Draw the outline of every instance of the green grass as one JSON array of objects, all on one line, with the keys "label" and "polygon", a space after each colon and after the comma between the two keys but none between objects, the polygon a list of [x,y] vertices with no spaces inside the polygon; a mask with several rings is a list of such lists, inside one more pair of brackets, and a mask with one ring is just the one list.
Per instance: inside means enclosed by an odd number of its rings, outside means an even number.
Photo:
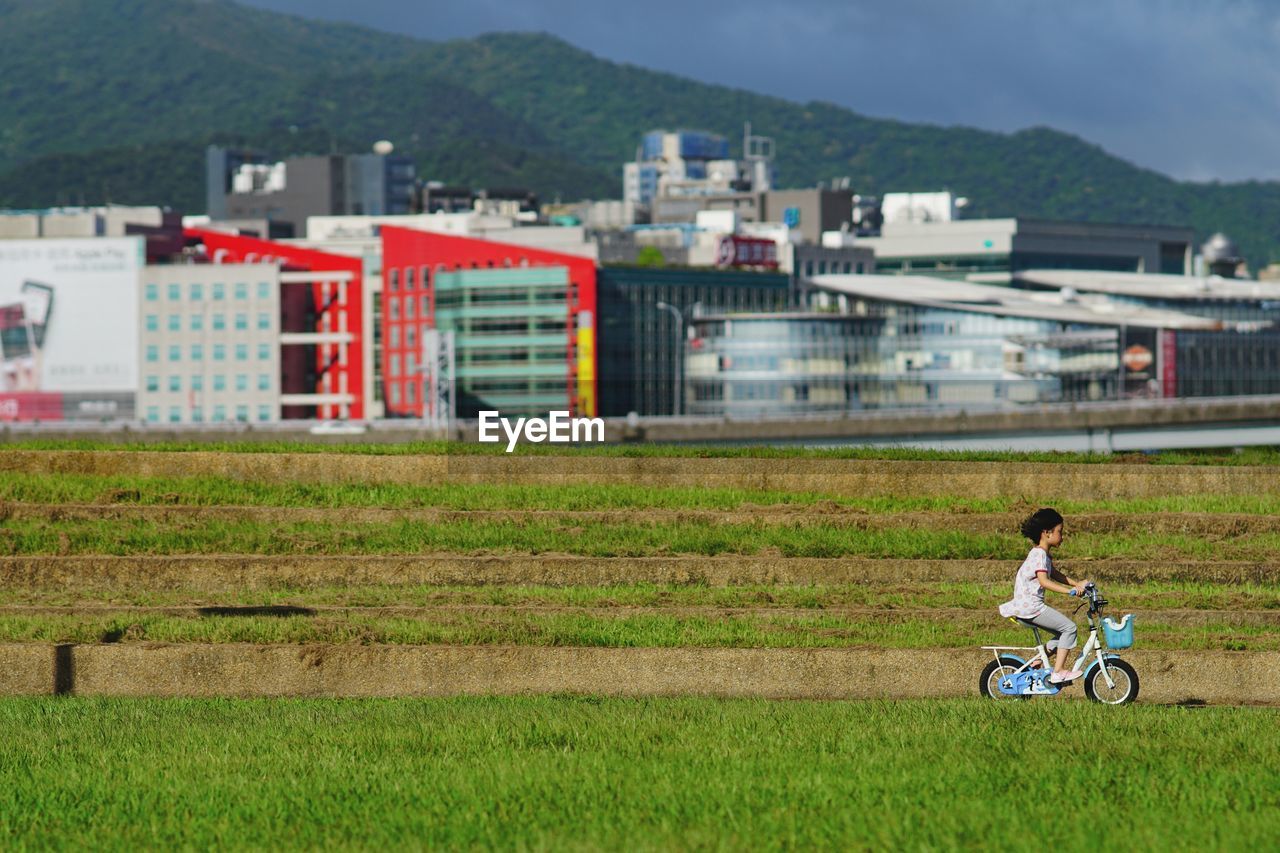
[{"label": "green grass", "polygon": [[[813,448],[763,445],[611,444],[572,446],[566,445],[520,444],[513,455],[536,456],[579,456],[641,458],[865,459],[869,460],[1043,462],[1083,464],[1280,465],[1280,448],[1254,448],[1210,450],[1181,450],[1134,454],[983,451],[941,451],[888,447]],[[334,453],[368,455],[506,455],[505,443],[452,442],[368,443],[321,444],[305,441],[116,442],[91,439],[20,439],[0,445],[0,450],[120,451],[268,453]]]},{"label": "green grass", "polygon": [[[1280,713],[1272,709],[1109,707],[1063,702],[997,704],[980,700],[893,702],[775,702],[748,700],[525,697],[416,700],[194,700],[0,699],[0,844],[12,848],[265,848],[748,849],[1045,849],[1093,849],[1100,843],[1132,849],[1268,849],[1280,833],[1280,794],[1273,771],[1280,763]],[[1051,803],[1040,793],[1052,778]]]},{"label": "green grass", "polygon": [[[866,529],[808,524],[708,524],[696,521],[621,523],[538,518],[515,521],[488,518],[431,523],[403,519],[385,523],[302,522],[184,519],[159,526],[147,518],[58,520],[22,518],[0,522],[0,547],[13,554],[287,554],[291,555],[476,553],[563,554],[597,557],[632,557],[668,554],[705,555],[733,554],[823,558],[850,557],[909,559],[980,559],[1021,561],[1029,544],[1015,533],[989,534],[949,530],[944,527]],[[1061,561],[1101,559],[1269,561],[1280,548],[1280,533],[1271,532],[1229,537],[1124,532],[1073,534],[1055,557]]]},{"label": "green grass", "polygon": [[[453,510],[557,510],[568,511],[646,509],[729,511],[768,505],[788,505],[799,508],[822,503],[853,512],[884,514],[926,511],[977,513],[1024,513],[1033,509],[1020,496],[1007,499],[974,499],[961,496],[919,497],[847,497],[814,492],[756,491],[739,489],[661,488],[621,485],[529,486],[514,485],[410,485],[390,484],[347,485],[306,483],[273,484],[214,477],[179,478],[53,474],[6,473],[0,483],[0,501],[91,504],[298,507],[335,508],[341,507],[434,508]],[[1280,495],[1194,495],[1111,501],[1054,501],[1054,505],[1065,514],[1092,512],[1143,513],[1172,512],[1280,514]]]},{"label": "green grass", "polygon": [[[535,612],[505,609],[482,611],[444,610],[408,617],[320,611],[315,615],[184,616],[143,613],[104,615],[0,615],[0,642],[91,643],[131,642],[295,644],[498,645],[635,648],[975,648],[985,644],[1029,645],[1030,633],[999,618],[993,608],[944,618],[888,612],[870,616],[815,612],[810,614],[755,612],[735,615],[655,612],[600,614],[593,612]],[[1280,649],[1278,624],[1249,624],[1226,618],[1211,625],[1172,625],[1161,621],[1158,611],[1140,618],[1139,643],[1142,648],[1177,650],[1233,650],[1268,651]]]},{"label": "green grass", "polygon": [[[0,605],[70,606],[78,604],[163,607],[212,605],[267,606],[425,607],[471,605],[553,607],[688,607],[821,609],[843,607],[886,609],[937,608],[970,609],[987,613],[1009,597],[1011,582],[989,583],[866,584],[782,586],[773,585],[729,586],[640,584],[604,586],[455,586],[409,585],[347,586],[299,589],[243,590],[222,594],[212,601],[206,593],[176,589],[131,589],[117,584],[107,588],[68,589],[64,586],[46,589],[19,589],[0,587]],[[1280,585],[1154,581],[1145,583],[1107,584],[1103,590],[1115,609],[1138,611],[1175,609],[1206,610],[1280,610]],[[1050,595],[1051,604],[1065,611],[1068,599]]]}]

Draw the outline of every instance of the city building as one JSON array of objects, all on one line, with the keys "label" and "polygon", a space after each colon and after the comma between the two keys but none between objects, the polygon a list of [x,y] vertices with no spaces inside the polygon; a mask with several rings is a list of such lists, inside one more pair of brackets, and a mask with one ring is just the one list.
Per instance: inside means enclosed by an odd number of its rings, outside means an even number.
[{"label": "city building", "polygon": [[[728,140],[723,136],[704,131],[682,130],[673,132],[654,130],[643,136],[634,161],[624,164],[623,201],[637,208],[654,209],[654,221],[692,221],[692,215],[682,215],[701,209],[726,209],[698,207],[694,199],[720,196],[718,204],[729,203],[733,210],[749,204],[753,210],[758,204],[759,194],[770,190],[775,182],[773,142],[770,138],[752,135],[749,123],[744,129],[742,160],[730,159]],[[657,215],[664,203],[671,204],[663,209],[662,218]]]},{"label": "city building", "polygon": [[281,419],[281,339],[280,265],[273,263],[178,263],[145,267],[138,304],[138,341],[139,385],[137,393],[137,417],[151,423],[275,422]]},{"label": "city building", "polygon": [[391,417],[432,417],[424,389],[424,366],[440,357],[432,343],[443,339],[438,333],[452,333],[455,415],[468,419],[487,409],[510,415],[539,415],[560,409],[585,417],[597,414],[596,351],[597,281],[595,262],[592,258],[524,246],[385,225],[379,229],[383,247],[382,334],[386,416]]},{"label": "city building", "polygon": [[1020,218],[969,220],[892,221],[886,216],[879,236],[859,237],[858,243],[874,251],[879,273],[909,273],[955,278],[982,272],[1014,272],[1029,269],[1062,268],[1186,275],[1191,272],[1194,233],[1190,228],[1046,221]]},{"label": "city building", "polygon": [[[271,303],[279,306],[274,325],[279,353],[273,356],[279,367],[279,419],[362,420],[369,416],[365,407],[364,308],[362,259],[358,256],[340,255],[283,243],[205,229],[187,229],[187,239],[202,246],[206,266],[275,264],[279,269],[278,297],[256,295],[262,283],[270,284],[271,278],[241,279],[251,292],[248,304],[260,299],[263,308],[250,307],[246,318],[253,329],[240,329],[238,316],[229,328],[207,328],[209,345],[248,346],[254,355],[269,330],[256,328]],[[164,282],[164,299],[169,299],[170,284],[177,284],[178,300],[182,299],[181,282]],[[251,363],[255,358],[238,359],[239,350],[232,349],[232,362]],[[196,277],[212,275],[217,284],[217,270],[210,273],[190,273]],[[214,413],[201,411],[207,420]],[[195,301],[188,289],[187,298]],[[227,313],[242,313],[230,308]]]},{"label": "city building", "polygon": [[255,152],[238,152],[212,147],[207,152],[206,168],[207,204],[211,219],[236,221],[267,220],[270,224],[268,238],[303,235],[309,215],[386,215],[409,214],[415,206],[416,176],[413,161],[406,156],[391,153],[387,144],[372,153],[356,155],[327,155],[292,157],[279,162],[267,162]]},{"label": "city building", "polygon": [[1184,313],[1123,304],[1103,296],[1042,293],[915,276],[817,275],[804,294],[805,309],[774,313],[704,312],[694,318],[686,350],[686,404],[691,414],[740,417],[791,416],[903,407],[987,407],[1023,403],[1273,393],[1280,392],[1280,336],[1274,327],[1236,326]]},{"label": "city building", "polygon": [[624,416],[633,411],[643,416],[686,414],[680,402],[683,344],[690,325],[704,313],[743,312],[778,312],[789,308],[790,284],[789,276],[775,272],[735,270],[606,266],[599,271],[600,336],[599,352],[600,414],[607,416]]}]

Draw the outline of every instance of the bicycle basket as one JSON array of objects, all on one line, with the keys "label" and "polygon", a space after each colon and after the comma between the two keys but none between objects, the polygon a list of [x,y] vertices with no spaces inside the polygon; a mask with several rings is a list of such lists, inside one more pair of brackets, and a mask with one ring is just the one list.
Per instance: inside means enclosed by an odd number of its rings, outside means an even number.
[{"label": "bicycle basket", "polygon": [[1109,617],[1103,618],[1103,626],[1106,643],[1110,649],[1126,649],[1133,645],[1134,637],[1133,622],[1134,614],[1126,614],[1117,624]]}]

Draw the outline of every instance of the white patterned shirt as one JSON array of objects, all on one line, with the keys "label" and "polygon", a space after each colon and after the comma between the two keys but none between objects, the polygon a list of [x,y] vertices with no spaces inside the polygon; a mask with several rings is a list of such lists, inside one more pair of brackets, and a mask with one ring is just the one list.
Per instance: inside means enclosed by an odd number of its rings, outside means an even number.
[{"label": "white patterned shirt", "polygon": [[1032,548],[1015,576],[1014,583],[1014,598],[1000,606],[1000,614],[1005,617],[1011,616],[1026,619],[1036,618],[1045,608],[1044,597],[1044,588],[1039,585],[1038,574],[1042,572],[1052,575],[1053,567],[1051,558],[1045,549],[1038,546]]}]

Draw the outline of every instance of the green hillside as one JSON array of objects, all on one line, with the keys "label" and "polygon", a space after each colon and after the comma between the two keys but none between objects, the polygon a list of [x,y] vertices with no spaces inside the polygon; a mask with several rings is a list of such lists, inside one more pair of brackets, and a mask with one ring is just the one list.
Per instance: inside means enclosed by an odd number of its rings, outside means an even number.
[{"label": "green hillside", "polygon": [[499,34],[435,44],[347,25],[313,22],[211,0],[0,0],[0,205],[25,207],[67,202],[162,202],[194,212],[203,208],[202,147],[210,142],[247,142],[283,154],[362,149],[382,137],[416,157],[424,176],[449,182],[529,186],[547,198],[614,197],[620,195],[620,164],[632,155],[641,133],[654,127],[703,127],[739,140],[743,121],[777,141],[781,183],[799,187],[847,175],[860,193],[949,188],[972,199],[974,215],[1040,217],[1135,223],[1191,224],[1202,238],[1220,229],[1234,236],[1255,266],[1280,256],[1280,183],[1203,184],[1184,182],[1132,165],[1078,138],[1043,127],[1007,134],[875,119],[826,103],[801,104],[606,61],[545,34]]}]

